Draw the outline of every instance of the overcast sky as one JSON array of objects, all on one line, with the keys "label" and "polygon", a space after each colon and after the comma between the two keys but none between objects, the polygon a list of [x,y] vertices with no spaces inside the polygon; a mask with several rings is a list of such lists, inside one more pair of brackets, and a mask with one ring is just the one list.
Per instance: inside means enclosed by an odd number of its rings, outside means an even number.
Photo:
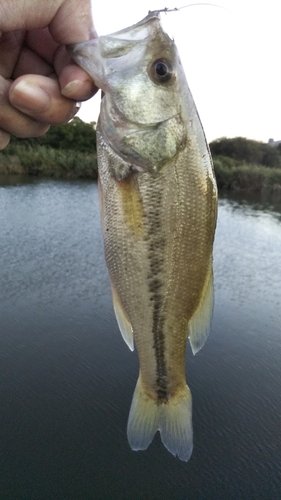
[{"label": "overcast sky", "polygon": [[[175,39],[190,87],[199,112],[208,141],[224,136],[231,137],[242,136],[267,142],[270,137],[281,141],[281,70],[280,59],[281,37],[281,0],[214,0],[214,2],[228,10],[203,5],[184,9],[180,11],[162,15],[162,25],[169,35]],[[95,0],[93,4],[93,17],[99,35],[105,35],[129,26],[145,17],[149,10],[180,7],[189,3],[184,0],[143,0],[136,2],[125,0],[103,0],[99,2]],[[97,121],[100,96],[96,97],[83,104],[79,116],[86,121]]]}]

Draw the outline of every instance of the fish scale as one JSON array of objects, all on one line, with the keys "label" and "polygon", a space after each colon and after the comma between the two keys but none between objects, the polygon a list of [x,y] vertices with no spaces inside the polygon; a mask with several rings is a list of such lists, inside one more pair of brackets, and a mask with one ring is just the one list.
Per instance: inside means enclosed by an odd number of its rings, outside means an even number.
[{"label": "fish scale", "polygon": [[132,350],[136,344],[140,365],[140,371],[130,411],[127,432],[129,442],[133,450],[142,450],[148,447],[156,431],[160,431],[162,441],[169,451],[184,461],[190,458],[193,445],[191,394],[185,380],[186,341],[188,337],[194,354],[203,346],[209,332],[213,306],[212,252],[217,210],[217,192],[212,163],[200,120],[184,75],[175,44],[163,31],[157,13],[150,13],[147,17],[135,25],[119,32],[71,47],[71,53],[76,62],[91,75],[104,92],[97,129],[97,153],[98,157],[101,216],[106,260],[111,282],[115,314],[124,339]]}]

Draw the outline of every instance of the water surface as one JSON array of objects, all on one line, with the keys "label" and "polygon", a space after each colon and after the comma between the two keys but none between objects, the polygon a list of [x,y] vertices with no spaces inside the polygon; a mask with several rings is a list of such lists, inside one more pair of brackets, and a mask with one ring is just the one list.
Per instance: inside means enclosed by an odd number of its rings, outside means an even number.
[{"label": "water surface", "polygon": [[138,372],[137,354],[129,351],[118,330],[113,312],[108,278],[103,255],[96,184],[88,182],[39,181],[8,178],[0,187],[0,498],[9,500],[90,499],[235,500],[280,499],[281,485],[281,347],[280,324],[281,280],[281,210],[279,204],[259,199],[221,199],[215,245],[215,308],[211,334],[204,348],[194,357],[187,348],[187,379],[193,395],[194,451],[189,463],[181,462],[168,453],[158,435],[146,452],[131,452],[126,437],[126,423]]}]

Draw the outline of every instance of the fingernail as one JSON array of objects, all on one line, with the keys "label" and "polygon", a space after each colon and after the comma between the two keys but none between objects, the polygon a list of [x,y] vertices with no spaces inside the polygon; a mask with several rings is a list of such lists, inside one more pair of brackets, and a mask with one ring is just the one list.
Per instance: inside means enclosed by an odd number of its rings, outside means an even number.
[{"label": "fingernail", "polygon": [[78,90],[78,91],[80,90],[82,86],[82,82],[79,80],[74,80],[66,85],[61,91],[64,96],[69,97]]},{"label": "fingernail", "polygon": [[41,88],[35,85],[28,83],[24,81],[20,81],[13,89],[10,94],[10,99],[12,104],[21,109],[36,112],[42,112],[47,110],[50,105],[50,98],[48,94]]},{"label": "fingernail", "polygon": [[68,83],[61,91],[64,96],[69,98],[76,99],[86,100],[88,99],[92,96],[93,92],[92,83],[89,81],[74,80],[74,81]]}]

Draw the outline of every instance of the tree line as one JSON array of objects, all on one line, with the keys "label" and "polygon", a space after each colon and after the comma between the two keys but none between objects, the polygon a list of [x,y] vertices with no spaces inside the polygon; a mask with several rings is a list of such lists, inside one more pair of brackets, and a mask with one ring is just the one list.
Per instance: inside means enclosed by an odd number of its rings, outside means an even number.
[{"label": "tree line", "polygon": [[[36,138],[21,139],[13,137],[11,141],[11,145],[16,144],[29,147],[43,146],[63,150],[73,150],[85,153],[96,153],[96,122],[87,123],[83,122],[80,118],[76,117],[65,125],[57,126],[52,126],[46,134],[40,137]],[[242,162],[276,168],[281,168],[281,144],[276,147],[273,147],[265,143],[240,137],[233,138],[220,138],[210,143],[210,149],[213,156],[222,156],[236,160],[232,163]]]},{"label": "tree line", "polygon": [[265,143],[240,137],[232,138],[231,139],[225,138],[218,139],[210,143],[210,148],[211,152],[214,157],[219,156],[229,158],[239,163],[243,162],[249,164],[261,165],[273,168],[281,168],[281,144],[276,147],[271,146]]},{"label": "tree line", "polygon": [[[50,127],[47,133],[39,137],[23,139],[14,137],[11,140],[11,146],[18,145],[35,148],[38,146],[42,146],[62,150],[73,150],[85,153],[96,153],[96,130],[95,132],[96,122],[87,123],[83,122],[79,117],[74,117],[71,121],[63,125]],[[8,151],[9,146],[7,148]]]},{"label": "tree line", "polygon": [[4,150],[0,151],[0,174],[9,174],[43,176],[61,178],[85,178],[97,180],[98,172],[96,152],[96,139],[95,122],[90,123],[86,123],[76,116],[72,121],[64,125],[50,127],[47,133],[40,137],[23,139],[12,137],[10,143]]},{"label": "tree line", "polygon": [[[76,116],[71,122],[61,126],[52,126],[46,134],[37,138],[22,139],[13,137],[10,143],[0,154],[0,174],[18,174],[68,178],[87,178],[97,180],[98,172],[96,146],[96,122],[86,123]],[[264,143],[240,137],[232,138],[220,138],[210,143],[210,148],[213,158],[218,187],[221,189],[234,190],[268,191],[281,193],[281,145],[274,147]]]}]

